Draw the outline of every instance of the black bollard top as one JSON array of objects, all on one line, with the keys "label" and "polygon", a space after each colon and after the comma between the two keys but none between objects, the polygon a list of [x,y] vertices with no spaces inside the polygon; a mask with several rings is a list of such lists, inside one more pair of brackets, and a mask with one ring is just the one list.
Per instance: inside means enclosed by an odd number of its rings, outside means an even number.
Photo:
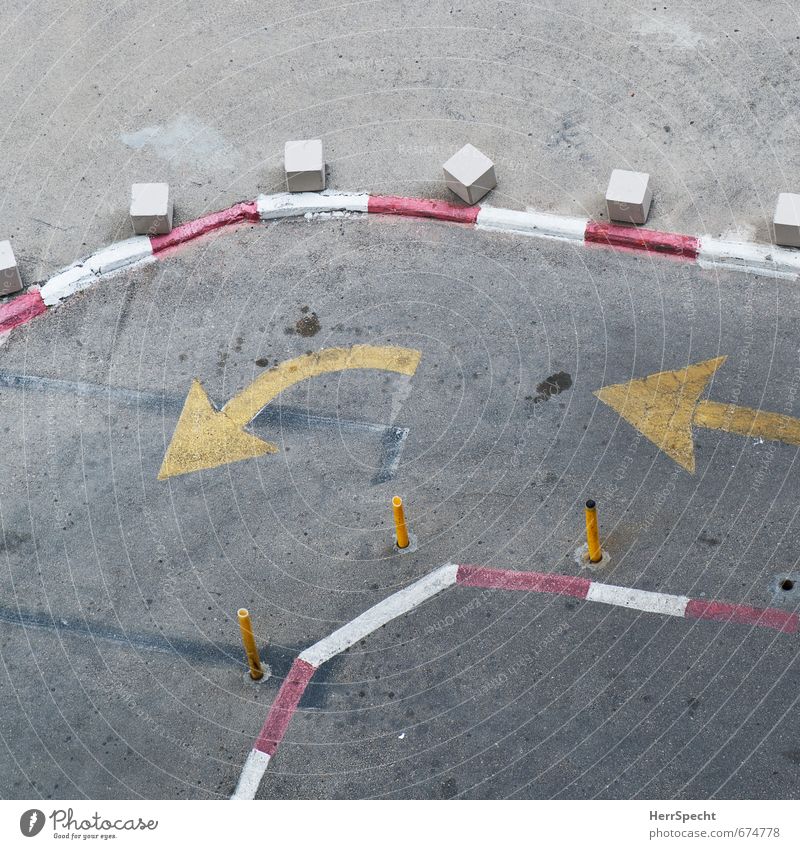
[{"label": "black bollard top", "polygon": [[586,507],[589,509],[593,509],[597,506],[596,505],[595,501],[592,499],[590,499],[586,501]]}]

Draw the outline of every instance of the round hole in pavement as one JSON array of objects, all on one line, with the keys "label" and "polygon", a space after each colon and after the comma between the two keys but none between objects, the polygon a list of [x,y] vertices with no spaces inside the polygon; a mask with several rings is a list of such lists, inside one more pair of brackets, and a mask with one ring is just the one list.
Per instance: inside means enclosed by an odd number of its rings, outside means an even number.
[{"label": "round hole in pavement", "polygon": [[790,591],[794,589],[795,585],[794,581],[787,578],[781,581],[780,586],[781,590],[786,591]]}]

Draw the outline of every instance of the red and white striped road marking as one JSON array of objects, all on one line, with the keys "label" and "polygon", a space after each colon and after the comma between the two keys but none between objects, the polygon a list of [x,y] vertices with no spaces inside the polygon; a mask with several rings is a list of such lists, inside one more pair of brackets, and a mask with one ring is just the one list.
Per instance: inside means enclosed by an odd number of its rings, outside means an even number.
[{"label": "red and white striped road marking", "polygon": [[206,215],[199,218],[176,226],[168,234],[149,236],[153,256],[158,256],[173,249],[177,249],[187,242],[199,237],[227,227],[247,222],[257,222],[261,220],[257,203],[253,201],[240,203],[224,210]]},{"label": "red and white striped road marking", "polygon": [[0,306],[0,333],[9,331],[16,327],[29,321],[44,312],[46,308],[38,290],[32,289]]},{"label": "red and white striped road marking", "polygon": [[283,683],[241,772],[233,799],[250,799],[254,797],[270,759],[275,753],[309,681],[318,667],[387,623],[413,609],[440,592],[455,584],[459,566],[447,563],[405,588],[393,594],[299,654]]},{"label": "red and white striped road marking", "polygon": [[564,595],[615,606],[690,619],[704,619],[763,627],[791,634],[796,633],[800,622],[798,615],[773,608],[760,608],[723,602],[615,586],[577,577],[544,573],[526,572],[463,565],[458,567],[457,584],[474,587],[529,591]]},{"label": "red and white striped road marking", "polygon": [[61,271],[40,286],[32,286],[23,294],[0,305],[0,333],[13,329],[109,275],[141,263],[164,257],[200,236],[241,223],[326,214],[366,213],[436,219],[490,230],[671,257],[695,263],[704,268],[722,268],[787,279],[796,279],[800,273],[800,250],[771,245],[717,239],[709,236],[693,236],[593,221],[587,218],[557,215],[529,210],[524,212],[486,206],[463,206],[439,200],[343,193],[332,192],[265,195],[179,225],[166,235],[136,237],[109,246]]},{"label": "red and white striped road marking", "polygon": [[796,634],[800,620],[799,615],[772,608],[760,608],[724,602],[693,599],[689,597],[610,585],[575,576],[509,570],[466,565],[446,564],[387,598],[301,653],[293,664],[278,693],[252,749],[244,764],[232,799],[253,799],[271,759],[275,754],[306,688],[316,669],[324,663],[392,620],[408,612],[449,587],[457,584],[469,587],[556,594],[639,611],[690,619],[702,619],[768,628],[789,634]]}]

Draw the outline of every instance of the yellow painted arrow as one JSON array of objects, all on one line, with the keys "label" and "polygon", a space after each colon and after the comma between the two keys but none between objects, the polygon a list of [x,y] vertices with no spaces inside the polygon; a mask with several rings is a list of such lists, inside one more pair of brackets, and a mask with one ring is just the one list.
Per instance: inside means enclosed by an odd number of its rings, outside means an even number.
[{"label": "yellow painted arrow", "polygon": [[245,431],[244,427],[283,390],[299,382],[325,373],[356,369],[381,369],[411,376],[415,373],[421,357],[419,350],[392,346],[355,345],[349,348],[330,348],[288,360],[265,372],[223,406],[222,410],[215,409],[199,381],[194,379],[158,475],[159,480],[278,451],[277,446]]},{"label": "yellow painted arrow", "polygon": [[656,373],[643,378],[604,387],[593,393],[602,401],[609,406],[690,473],[695,473],[695,460],[692,427],[703,427],[750,437],[758,437],[800,446],[800,419],[770,412],[764,412],[734,405],[699,399],[711,377],[726,360],[725,355],[677,370]]}]

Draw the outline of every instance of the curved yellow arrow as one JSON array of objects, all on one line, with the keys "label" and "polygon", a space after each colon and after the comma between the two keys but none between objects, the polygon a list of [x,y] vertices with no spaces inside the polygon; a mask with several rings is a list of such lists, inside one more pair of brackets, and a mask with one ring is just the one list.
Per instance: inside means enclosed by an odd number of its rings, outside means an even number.
[{"label": "curved yellow arrow", "polygon": [[265,372],[218,410],[214,408],[200,382],[194,379],[157,478],[162,480],[170,477],[276,452],[278,447],[245,431],[244,427],[283,390],[301,381],[326,373],[354,369],[377,369],[391,371],[411,376],[415,373],[421,357],[419,350],[392,346],[357,345],[350,348],[330,348],[286,361]]},{"label": "curved yellow arrow", "polygon": [[701,427],[782,442],[793,445],[800,445],[800,420],[789,416],[706,400],[698,400],[708,382],[727,357],[721,356],[677,370],[656,373],[643,378],[604,387],[594,392],[599,399],[609,406],[690,473],[695,473],[695,460],[692,427]]}]

